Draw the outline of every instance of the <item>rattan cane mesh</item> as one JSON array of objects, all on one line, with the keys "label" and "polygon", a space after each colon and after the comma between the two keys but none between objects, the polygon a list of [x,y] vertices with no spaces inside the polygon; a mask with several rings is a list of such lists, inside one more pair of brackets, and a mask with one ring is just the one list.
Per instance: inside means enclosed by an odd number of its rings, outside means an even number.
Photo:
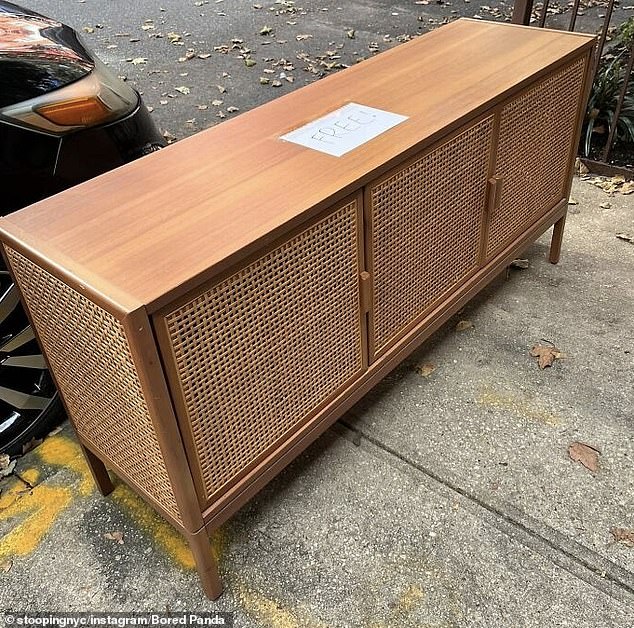
[{"label": "rattan cane mesh", "polygon": [[478,264],[492,135],[493,117],[488,117],[385,179],[371,186],[372,251],[374,282],[373,335],[374,356],[378,354],[411,323],[425,314],[435,301],[474,271]]},{"label": "rattan cane mesh", "polygon": [[353,202],[335,211],[298,235],[167,315],[166,320],[188,420],[192,428],[195,450],[206,498],[211,501],[239,478],[287,435],[304,423],[314,411],[362,369],[359,287],[357,203]]},{"label": "rattan cane mesh", "polygon": [[491,217],[487,247],[487,256],[493,255],[512,243],[515,238],[565,197],[572,146],[575,136],[575,127],[583,82],[586,60],[582,58],[569,65],[516,98],[502,109],[496,173],[504,178],[500,207]]},{"label": "rattan cane mesh", "polygon": [[74,425],[80,435],[125,472],[131,480],[178,520],[180,516],[123,328],[120,322],[93,302],[9,247],[4,247],[7,255]]}]

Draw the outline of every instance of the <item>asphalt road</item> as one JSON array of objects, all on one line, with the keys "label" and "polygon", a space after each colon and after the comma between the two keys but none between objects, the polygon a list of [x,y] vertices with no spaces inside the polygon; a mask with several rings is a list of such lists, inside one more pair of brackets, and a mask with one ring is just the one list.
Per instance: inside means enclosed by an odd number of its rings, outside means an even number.
[{"label": "asphalt road", "polygon": [[[297,0],[172,0],[127,2],[118,0],[24,0],[24,5],[67,23],[82,33],[86,42],[118,75],[126,78],[143,96],[160,128],[168,137],[180,139],[270,100],[461,16],[510,21],[513,2],[478,0],[405,0],[398,2],[375,0]],[[606,3],[588,0],[578,25],[583,30],[591,31],[598,28]],[[552,23],[567,21],[566,3],[551,2]],[[616,9],[613,24],[634,13],[633,7]]]}]

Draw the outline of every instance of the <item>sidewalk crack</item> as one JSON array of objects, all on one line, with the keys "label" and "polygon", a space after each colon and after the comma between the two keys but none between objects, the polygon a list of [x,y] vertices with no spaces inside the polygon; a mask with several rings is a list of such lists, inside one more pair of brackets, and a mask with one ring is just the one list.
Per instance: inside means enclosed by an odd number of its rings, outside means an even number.
[{"label": "sidewalk crack", "polygon": [[344,416],[334,427],[338,425],[346,429],[350,434],[338,434],[356,444],[363,439],[386,454],[395,458],[408,467],[421,473],[445,489],[458,494],[469,502],[493,515],[493,521],[501,531],[516,538],[525,545],[534,550],[585,582],[618,600],[632,605],[634,593],[634,574],[594,551],[571,539],[547,524],[541,522],[506,502],[497,505],[470,490],[424,466],[349,423]]}]

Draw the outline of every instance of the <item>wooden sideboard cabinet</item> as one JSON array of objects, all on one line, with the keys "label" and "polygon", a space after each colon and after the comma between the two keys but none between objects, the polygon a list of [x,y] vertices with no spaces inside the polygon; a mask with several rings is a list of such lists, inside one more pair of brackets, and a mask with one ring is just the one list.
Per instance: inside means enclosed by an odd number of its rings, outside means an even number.
[{"label": "wooden sideboard cabinet", "polygon": [[[191,546],[206,593],[215,599],[222,589],[207,537],[547,228],[555,224],[550,261],[558,260],[573,166],[587,94],[594,38],[582,35],[462,19],[153,154],[1,219],[0,232],[6,256],[96,481],[104,495],[112,488],[106,467],[115,472],[184,534]],[[358,144],[338,157],[294,142],[301,134],[332,152]],[[360,136],[384,118],[392,120],[390,128],[369,139]],[[310,124],[343,108],[345,113],[310,128]]]}]

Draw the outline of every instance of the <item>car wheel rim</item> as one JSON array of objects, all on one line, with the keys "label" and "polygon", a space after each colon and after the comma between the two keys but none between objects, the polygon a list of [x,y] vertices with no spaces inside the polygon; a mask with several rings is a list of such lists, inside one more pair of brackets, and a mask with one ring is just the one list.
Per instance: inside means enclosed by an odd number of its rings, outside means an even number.
[{"label": "car wheel rim", "polygon": [[51,405],[57,403],[57,393],[51,376],[20,302],[18,290],[7,271],[1,268],[0,273],[0,451],[6,451],[21,441],[34,430]]}]

